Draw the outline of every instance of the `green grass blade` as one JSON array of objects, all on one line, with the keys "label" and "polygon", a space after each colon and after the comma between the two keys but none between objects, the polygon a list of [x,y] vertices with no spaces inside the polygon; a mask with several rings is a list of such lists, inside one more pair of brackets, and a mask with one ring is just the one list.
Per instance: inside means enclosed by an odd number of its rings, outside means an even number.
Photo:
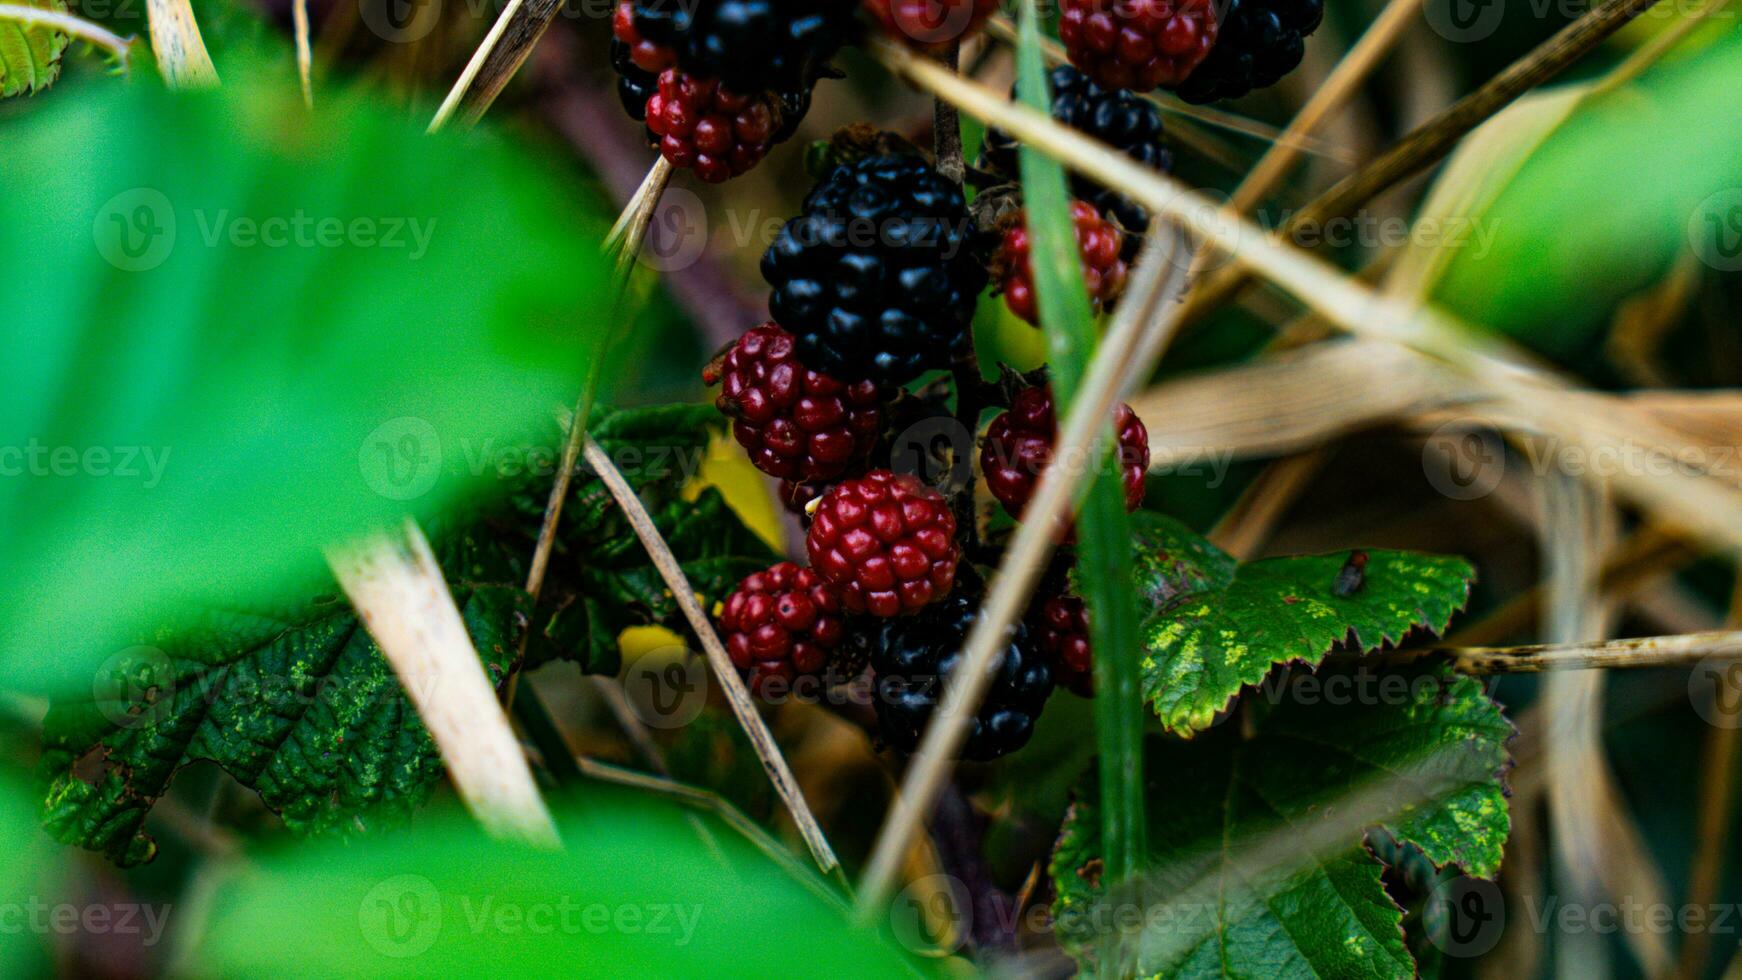
[{"label": "green grass blade", "polygon": [[[1092,642],[1096,655],[1096,717],[1106,875],[1109,883],[1128,879],[1141,866],[1146,849],[1142,765],[1143,710],[1138,679],[1138,620],[1131,586],[1133,567],[1129,529],[1117,467],[1104,456],[1078,519],[1079,551],[1077,583],[1089,610]],[[1021,153],[1021,169],[1032,251],[1037,306],[1047,340],[1052,384],[1060,419],[1076,397],[1097,342],[1096,328],[1083,279],[1064,171],[1057,162],[1025,145]],[[1034,0],[1023,0],[1018,50],[1019,90],[1022,102],[1045,113],[1050,103]],[[1112,445],[1110,425],[1104,443]]]}]

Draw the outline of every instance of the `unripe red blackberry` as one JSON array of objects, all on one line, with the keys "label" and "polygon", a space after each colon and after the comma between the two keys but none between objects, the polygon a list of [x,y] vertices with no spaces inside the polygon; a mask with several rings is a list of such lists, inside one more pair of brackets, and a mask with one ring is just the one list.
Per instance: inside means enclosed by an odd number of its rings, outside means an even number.
[{"label": "unripe red blackberry", "polygon": [[[1009,410],[996,418],[989,429],[981,454],[981,465],[987,488],[1009,514],[1020,519],[1045,468],[1050,464],[1057,435],[1057,423],[1050,389],[1036,387],[1020,391]],[[1150,456],[1148,432],[1142,422],[1128,406],[1121,403],[1115,411],[1114,423],[1117,439],[1116,453],[1128,511],[1141,507]]]},{"label": "unripe red blackberry", "polygon": [[938,51],[965,40],[978,31],[998,8],[998,0],[864,0],[863,6],[869,16],[887,36],[920,50]]},{"label": "unripe red blackberry", "polygon": [[1038,647],[1050,664],[1056,684],[1084,697],[1093,697],[1093,665],[1086,608],[1081,598],[1067,593],[1054,596],[1039,603],[1029,614],[1029,627]]},{"label": "unripe red blackberry", "polygon": [[1218,36],[1218,17],[1211,0],[1063,0],[1058,33],[1072,64],[1105,88],[1142,92],[1180,85],[1209,54]]},{"label": "unripe red blackberry", "polygon": [[845,635],[840,599],[815,572],[790,562],[784,562],[745,578],[725,602],[719,623],[726,650],[754,693],[760,694],[774,678],[789,683],[800,675],[821,675]]},{"label": "unripe red blackberry", "polygon": [[[1104,218],[1093,204],[1080,200],[1072,202],[1071,213],[1083,266],[1084,282],[1092,304],[1098,313],[1110,308],[1122,293],[1129,270],[1124,255],[1125,236],[1118,226]],[[1026,213],[1019,213],[1006,232],[992,264],[1007,306],[1016,315],[1031,324],[1039,323],[1033,287],[1030,235],[1026,225]]]},{"label": "unripe red blackberry", "polygon": [[858,479],[844,481],[818,500],[807,536],[807,550],[812,566],[838,590],[848,611],[886,617],[914,613],[949,594],[953,585],[961,550],[956,541],[957,522],[945,497],[913,476],[877,469]]},{"label": "unripe red blackberry", "polygon": [[729,90],[722,84],[683,73],[673,67],[660,74],[657,89],[646,104],[646,126],[659,140],[660,153],[675,167],[691,169],[704,181],[718,184],[748,171],[765,157],[782,125],[781,108],[768,95],[746,96]]},{"label": "unripe red blackberry", "polygon": [[705,382],[722,386],[715,405],[734,421],[733,434],[758,469],[781,480],[798,482],[831,480],[864,461],[875,445],[883,417],[876,384],[868,381],[848,384],[809,369],[797,358],[795,338],[772,322],[751,329],[703,373]]}]

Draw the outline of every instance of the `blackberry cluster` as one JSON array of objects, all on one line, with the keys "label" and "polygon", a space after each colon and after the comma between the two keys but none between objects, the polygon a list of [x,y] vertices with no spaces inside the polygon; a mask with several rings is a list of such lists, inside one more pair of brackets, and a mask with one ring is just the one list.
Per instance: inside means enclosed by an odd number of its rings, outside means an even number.
[{"label": "blackberry cluster", "polygon": [[864,0],[863,6],[867,14],[890,38],[924,51],[939,51],[964,40],[979,30],[990,16],[997,11],[999,0]]},{"label": "blackberry cluster", "polygon": [[[952,596],[916,617],[886,620],[855,636],[854,642],[869,644],[869,657],[876,676],[875,710],[881,735],[890,746],[903,753],[913,753],[961,658],[963,645],[976,620],[983,597],[979,583],[967,583]],[[998,656],[995,677],[971,724],[962,757],[983,762],[1018,750],[1030,740],[1037,719],[1054,689],[1053,674],[1025,625],[1013,625],[1005,647]]]},{"label": "blackberry cluster", "polygon": [[1241,97],[1252,90],[1273,85],[1299,64],[1303,55],[1305,38],[1318,28],[1324,13],[1323,0],[1225,0],[1228,8],[1223,15],[1219,38],[1208,56],[1179,86],[1176,93],[1184,100],[1198,104]]},{"label": "blackberry cluster", "polygon": [[854,25],[853,5],[837,0],[627,0],[637,35],[670,51],[675,64],[686,72],[717,80],[738,91],[805,91],[828,70],[829,61],[850,38]]},{"label": "blackberry cluster", "polygon": [[800,356],[811,367],[847,381],[871,380],[890,386],[906,384],[928,369],[947,367],[964,344],[977,297],[988,277],[970,248],[973,227],[961,189],[916,156],[878,155],[839,167],[807,196],[802,214],[785,225],[762,260],[762,273],[773,289],[771,308],[775,320],[798,338]]},{"label": "blackberry cluster", "polygon": [[[1163,143],[1163,120],[1155,104],[1125,90],[1103,88],[1071,65],[1061,65],[1050,72],[1051,114],[1056,121],[1118,149],[1138,164],[1160,172],[1170,171],[1173,157]],[[1071,194],[1089,202],[1128,232],[1126,257],[1130,259],[1149,223],[1149,213],[1129,197],[1080,175],[1072,175]],[[980,168],[1013,179],[1019,178],[1018,141],[994,127],[985,133]]]},{"label": "blackberry cluster", "polygon": [[1219,37],[1218,7],[1209,0],[1064,0],[1057,30],[1072,64],[1106,88],[1146,92],[1162,86],[1173,87],[1185,81],[1210,54]]},{"label": "blackberry cluster", "polygon": [[811,370],[798,360],[793,336],[771,322],[750,330],[703,373],[705,382],[722,386],[715,405],[733,421],[733,434],[758,469],[781,480],[795,482],[830,480],[841,475],[870,454],[880,432],[882,412],[878,389],[871,381],[848,384]]},{"label": "blackberry cluster", "polygon": [[[1118,226],[1104,219],[1094,205],[1080,200],[1072,203],[1070,211],[1076,235],[1086,288],[1092,304],[1098,313],[1112,307],[1123,290],[1129,267],[1123,257],[1125,238]],[[1024,214],[1019,214],[1006,232],[992,263],[1008,308],[1020,318],[1031,324],[1039,324],[1033,287],[1031,244]]]},{"label": "blackberry cluster", "polygon": [[1061,594],[1045,599],[1034,608],[1029,618],[1029,627],[1036,638],[1038,647],[1048,660],[1057,684],[1084,698],[1093,696],[1093,665],[1085,603],[1078,597],[1070,594]]}]

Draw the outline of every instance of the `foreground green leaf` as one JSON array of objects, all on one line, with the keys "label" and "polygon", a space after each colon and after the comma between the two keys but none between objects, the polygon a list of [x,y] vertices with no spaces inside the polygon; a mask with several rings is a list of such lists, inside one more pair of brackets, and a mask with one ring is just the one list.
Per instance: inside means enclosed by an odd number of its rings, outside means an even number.
[{"label": "foreground green leaf", "polygon": [[[1380,882],[1381,865],[1363,845],[1364,832],[1379,827],[1433,862],[1487,878],[1497,873],[1510,824],[1502,777],[1512,728],[1477,682],[1442,667],[1371,676],[1373,695],[1345,704],[1297,695],[1256,713],[1250,738],[1230,724],[1195,742],[1153,736],[1146,750],[1150,788],[1150,851],[1142,891],[1121,893],[1113,902],[1141,902],[1145,928],[1136,943],[1141,975],[1161,977],[1413,977],[1416,971],[1404,942],[1401,911]],[[1054,914],[1062,944],[1089,969],[1110,925],[1134,920],[1121,906],[1110,906],[1099,872],[1101,848],[1093,792],[1084,792],[1068,817],[1050,865],[1056,891]]]},{"label": "foreground green leaf", "polygon": [[[70,39],[62,32],[39,26],[28,26],[0,16],[0,98],[36,93],[50,86],[59,76],[61,59]],[[65,13],[65,0],[13,0],[23,5]]]},{"label": "foreground green leaf", "polygon": [[1297,662],[1316,667],[1333,648],[1344,645],[1364,653],[1397,642],[1417,628],[1440,632],[1465,604],[1476,573],[1462,558],[1380,550],[1367,550],[1364,572],[1344,571],[1355,553],[1279,558],[1239,563],[1175,520],[1147,511],[1133,517],[1139,552],[1138,589],[1149,612],[1143,626],[1144,694],[1167,729],[1187,735],[1207,729],[1243,688],[1262,682],[1276,664]]},{"label": "foreground green leaf", "polygon": [[597,248],[605,227],[597,202],[578,197],[574,175],[541,163],[483,130],[427,136],[416,121],[335,92],[312,114],[282,77],[259,83],[238,67],[216,92],[167,94],[146,78],[45,103],[9,123],[0,160],[0,262],[11,282],[0,324],[0,469],[0,677],[31,690],[87,690],[92,670],[107,658],[209,608],[253,608],[311,596],[326,587],[321,548],[410,514],[429,526],[509,487],[479,461],[488,443],[528,439],[557,406],[573,402],[598,332],[609,276]]},{"label": "foreground green leaf", "polygon": [[788,976],[873,977],[922,976],[928,972],[879,931],[852,926],[846,906],[809,872],[788,871],[717,820],[604,786],[588,786],[583,804],[558,820],[566,850],[547,854],[489,840],[463,821],[436,819],[363,848],[306,847],[260,860],[261,873],[238,877],[213,902],[213,918],[197,959],[214,975],[230,977],[437,976],[546,977],[554,972],[579,977],[674,976],[747,977]]}]

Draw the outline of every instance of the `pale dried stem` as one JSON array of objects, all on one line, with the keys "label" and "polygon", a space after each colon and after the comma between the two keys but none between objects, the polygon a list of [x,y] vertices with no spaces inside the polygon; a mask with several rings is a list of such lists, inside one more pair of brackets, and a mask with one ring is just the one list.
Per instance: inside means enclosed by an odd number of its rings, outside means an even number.
[{"label": "pale dried stem", "polygon": [[122,37],[91,21],[60,11],[0,2],[0,21],[9,21],[25,25],[50,28],[101,48],[115,57],[124,71],[129,67],[132,39]]},{"label": "pale dried stem", "polygon": [[[1737,685],[1734,670],[1725,670],[1716,676],[1711,711],[1722,723],[1713,725],[1705,740],[1703,759],[1703,778],[1699,780],[1696,848],[1689,870],[1687,898],[1681,908],[1711,908],[1716,899],[1731,835],[1730,813],[1734,798],[1736,760],[1742,734],[1742,688]],[[1703,975],[1711,945],[1710,930],[1694,930],[1684,936],[1677,963],[1677,975],[1691,980]],[[1742,627],[1742,569],[1738,571],[1725,624],[1733,629]],[[1738,645],[1742,647],[1742,634],[1727,634],[1738,638]]]},{"label": "pale dried stem", "polygon": [[[989,586],[989,593],[965,642],[960,666],[951,673],[942,702],[930,721],[875,846],[861,889],[858,908],[862,921],[879,914],[892,891],[899,870],[948,777],[967,734],[969,724],[991,682],[997,656],[1010,626],[1021,614],[1057,543],[1055,529],[1096,467],[1049,467],[1043,472],[1017,532]],[[1177,297],[1184,286],[1184,241],[1164,228],[1153,233],[1140,256],[1126,296],[1095,355],[1061,430],[1055,459],[1094,459],[1091,449],[1118,401],[1151,369],[1174,331]]]},{"label": "pale dried stem", "polygon": [[1241,182],[1231,196],[1229,206],[1237,212],[1247,213],[1268,194],[1299,158],[1303,141],[1362,84],[1389,53],[1419,8],[1421,0],[1389,0],[1385,8],[1294,117],[1276,141]]},{"label": "pale dried stem", "polygon": [[[1523,358],[1492,334],[1483,335],[1434,308],[1380,295],[1324,262],[1268,236],[1175,180],[1136,164],[1113,149],[892,44],[877,41],[873,49],[879,59],[897,73],[1107,186],[1115,186],[1159,215],[1191,228],[1222,250],[1244,261],[1333,323],[1355,334],[1398,343],[1450,364],[1464,375],[1472,390],[1487,395],[1506,411],[1588,453],[1625,455],[1641,447],[1654,454],[1672,454],[1679,443],[1652,420],[1607,396],[1560,390],[1558,380],[1523,363]],[[1610,479],[1637,504],[1666,516],[1729,548],[1742,549],[1742,497],[1702,472],[1659,475],[1624,467]]]},{"label": "pale dried stem", "polygon": [[624,512],[703,647],[715,677],[782,800],[821,870],[826,874],[839,864],[785,759],[760,714],[682,568],[644,506],[608,456],[591,438],[584,438],[582,456],[600,478]]},{"label": "pale dried stem", "polygon": [[[1505,647],[1443,645],[1404,649],[1380,656],[1378,662],[1389,664],[1407,663],[1434,657],[1446,658],[1457,672],[1479,676],[1575,670],[1614,669],[1691,668],[1707,660],[1724,661],[1742,660],[1742,629],[1677,635],[1557,644],[1541,644]],[[1350,657],[1354,662],[1375,662],[1373,657]]]},{"label": "pale dried stem", "polygon": [[1222,550],[1242,560],[1253,558],[1287,510],[1288,506],[1322,469],[1328,457],[1326,449],[1316,449],[1311,451],[1279,460],[1267,467],[1211,530],[1207,537]]},{"label": "pale dried stem", "polygon": [[300,84],[306,108],[313,109],[311,31],[307,0],[292,0],[292,11],[294,40]]},{"label": "pale dried stem", "polygon": [[537,789],[529,765],[492,688],[457,607],[426,539],[410,520],[396,536],[381,532],[328,552],[328,562],[367,629],[389,661],[438,748],[460,797],[492,834],[552,848],[559,846],[555,825]]},{"label": "pale dried stem", "polygon": [[188,0],[147,0],[149,28],[153,52],[164,80],[170,88],[185,89],[216,87],[219,80]]},{"label": "pale dried stem", "polygon": [[471,88],[488,57],[495,49],[513,18],[518,15],[525,0],[509,0],[470,59],[438,108],[428,128],[428,132],[435,133],[445,126]]},{"label": "pale dried stem", "polygon": [[470,107],[465,114],[468,122],[474,122],[482,116],[525,61],[561,7],[559,0],[509,0],[438,109],[427,130],[432,133],[444,128],[470,96]]}]

